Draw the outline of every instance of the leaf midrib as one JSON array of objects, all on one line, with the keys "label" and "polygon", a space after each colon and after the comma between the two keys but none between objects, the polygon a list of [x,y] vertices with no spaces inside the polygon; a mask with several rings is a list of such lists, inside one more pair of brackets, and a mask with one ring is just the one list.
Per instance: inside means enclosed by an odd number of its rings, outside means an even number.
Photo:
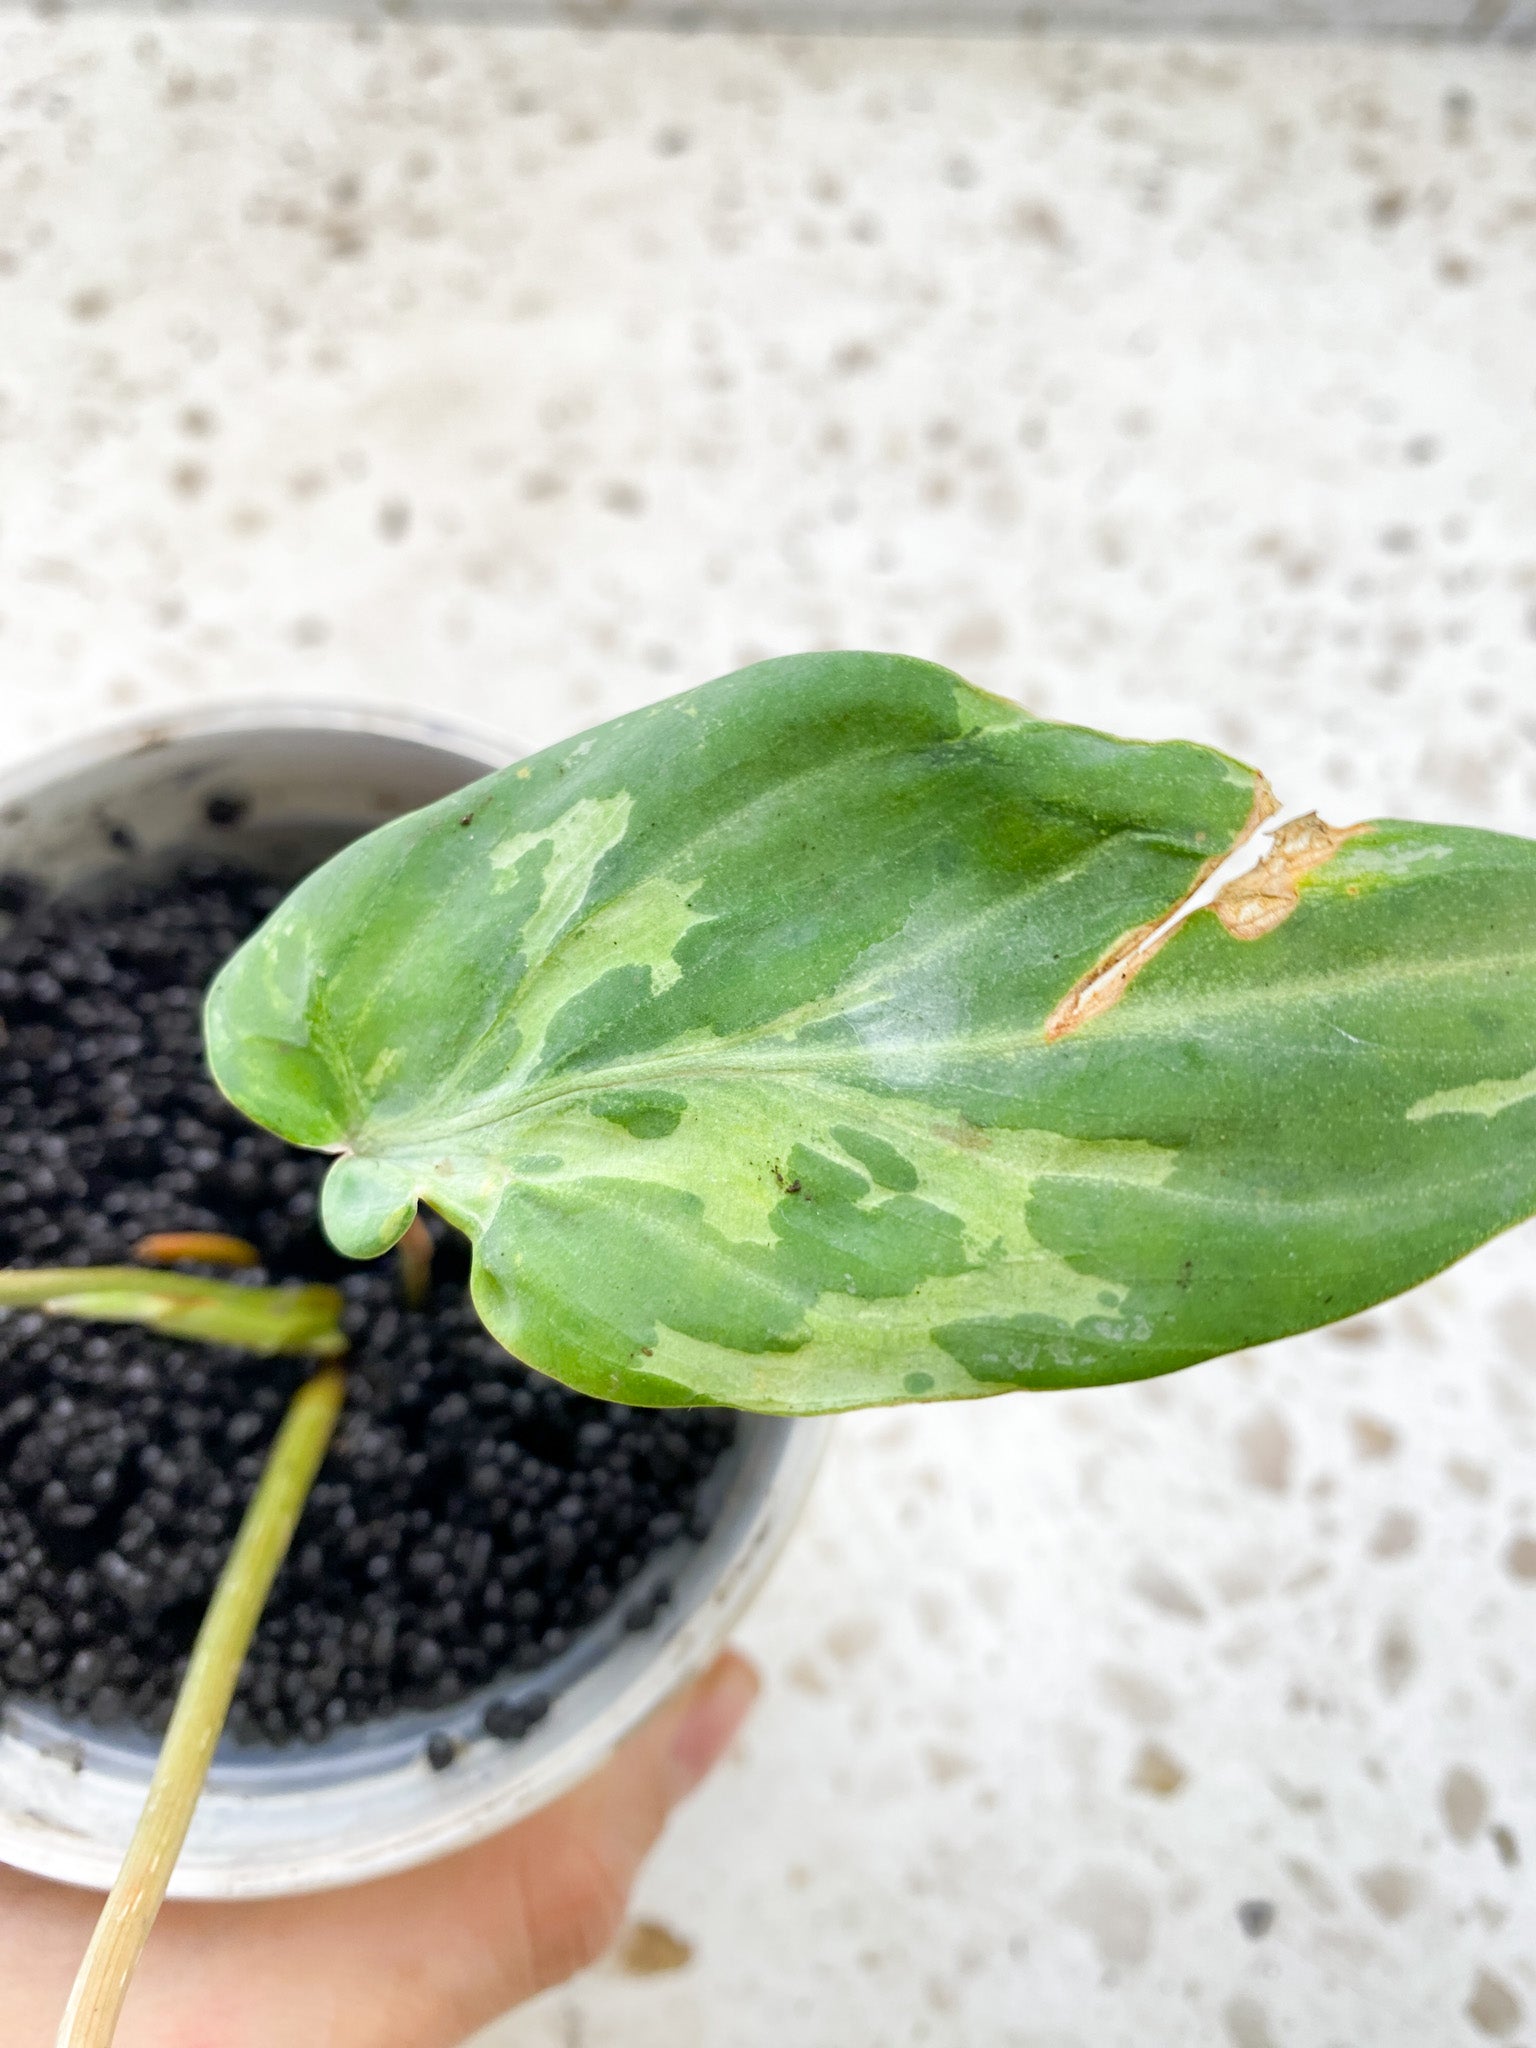
[{"label": "leaf midrib", "polygon": [[[582,1079],[528,1092],[510,1107],[433,1122],[433,1145],[474,1130],[511,1125],[559,1103],[654,1079],[713,1081],[728,1076],[803,1073],[842,1066],[870,1067],[870,1054],[864,1045],[820,1045],[747,1061],[722,1062],[700,1046],[614,1064],[585,1074]],[[1395,976],[1375,972],[1334,975],[1325,980],[1289,984],[1292,994],[1320,996],[1380,991],[1394,981],[1461,979],[1468,971],[1497,965],[1507,971],[1512,957],[1506,949],[1495,955],[1457,956]],[[1111,1037],[1166,1035],[1165,1019],[1175,1006],[1156,998],[1129,998],[1061,1044],[1063,1050]],[[932,1059],[940,1047],[961,1047],[971,1056],[987,1058],[1033,1049],[1047,1055],[1055,1049],[1044,1037],[1043,1023],[1021,1030],[985,1033],[965,1040],[913,1041],[913,1053]],[[1204,1020],[1254,1007],[1259,998],[1253,991],[1227,990],[1218,999],[1208,995],[1178,1005],[1179,1019]],[[736,1037],[736,1046],[766,1041],[768,1032],[784,1022],[779,1019]],[[409,1124],[398,1122],[376,1126],[378,1136],[410,1130]],[[908,1091],[892,1085],[884,1092],[903,1097]],[[1536,968],[1535,949],[1523,959]]]}]

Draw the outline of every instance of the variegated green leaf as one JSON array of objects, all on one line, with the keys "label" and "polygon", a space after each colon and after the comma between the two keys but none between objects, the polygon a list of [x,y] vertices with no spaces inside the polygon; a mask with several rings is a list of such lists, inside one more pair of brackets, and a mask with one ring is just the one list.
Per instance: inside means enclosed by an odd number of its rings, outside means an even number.
[{"label": "variegated green leaf", "polygon": [[924,662],[831,654],[765,664],[592,731],[370,836],[304,883],[219,978],[207,1014],[214,1071],[238,1105],[295,1142],[338,1150],[323,1209],[334,1242],[359,1257],[387,1250],[424,1198],[475,1241],[475,1301],[496,1336],[543,1372],[608,1398],[803,1411],[1139,1377],[1342,1316],[1416,1282],[1536,1207],[1536,848],[1486,833],[1387,822],[1337,835],[1309,820],[1287,828],[1263,867],[1155,948],[1144,939],[1271,805],[1261,777],[1192,744],[1135,744],[1039,721]]}]

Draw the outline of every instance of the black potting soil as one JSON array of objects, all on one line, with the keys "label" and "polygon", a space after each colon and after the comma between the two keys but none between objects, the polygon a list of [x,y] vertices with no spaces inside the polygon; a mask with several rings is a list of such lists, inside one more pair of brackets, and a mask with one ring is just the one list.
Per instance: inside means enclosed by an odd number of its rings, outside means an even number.
[{"label": "black potting soil", "polygon": [[[265,1260],[250,1280],[326,1279],[342,1286],[351,1343],[348,1405],[256,1637],[229,1726],[237,1741],[282,1744],[408,1709],[440,1710],[507,1674],[537,1670],[618,1602],[647,1559],[685,1534],[705,1534],[700,1491],[734,1434],[733,1417],[713,1411],[646,1411],[602,1404],[569,1392],[514,1362],[481,1328],[466,1298],[466,1247],[438,1224],[431,1294],[420,1310],[404,1306],[393,1260],[350,1266],[328,1248],[315,1222],[322,1161],[252,1127],[222,1099],[204,1071],[199,1028],[202,993],[219,964],[274,905],[279,892],[251,875],[207,866],[98,906],[31,900],[22,885],[0,884],[0,1266],[123,1263],[146,1232],[211,1229],[249,1239]],[[75,1322],[29,1313],[0,1314],[0,1688],[100,1724],[163,1729],[198,1621],[303,1363],[169,1341],[137,1326]],[[499,1699],[485,1715],[488,1734],[515,1739],[539,1717],[538,1697]],[[655,1590],[629,1596],[626,1621],[643,1626],[658,1612]],[[444,1736],[430,1761],[451,1761],[455,1746]]]}]

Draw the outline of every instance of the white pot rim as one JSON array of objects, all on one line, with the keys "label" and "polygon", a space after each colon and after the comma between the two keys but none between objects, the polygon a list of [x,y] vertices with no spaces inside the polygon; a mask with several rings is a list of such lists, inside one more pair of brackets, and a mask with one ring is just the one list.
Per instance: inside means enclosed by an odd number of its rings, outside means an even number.
[{"label": "white pot rim", "polygon": [[0,795],[13,799],[21,785],[29,793],[86,768],[140,754],[152,754],[190,740],[238,737],[264,731],[355,732],[434,748],[475,761],[487,773],[532,751],[504,729],[457,716],[445,717],[396,706],[344,698],[258,695],[114,719],[80,736],[49,742],[0,768]]}]

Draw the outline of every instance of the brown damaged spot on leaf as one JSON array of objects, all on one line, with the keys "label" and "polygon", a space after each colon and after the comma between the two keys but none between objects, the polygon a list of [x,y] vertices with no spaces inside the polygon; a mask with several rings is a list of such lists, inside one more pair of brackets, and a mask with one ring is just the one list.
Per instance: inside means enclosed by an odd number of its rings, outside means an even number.
[{"label": "brown damaged spot on leaf", "polygon": [[990,1149],[993,1141],[989,1133],[975,1125],[963,1121],[957,1124],[935,1124],[932,1128],[935,1136],[962,1149],[972,1151],[984,1151]]},{"label": "brown damaged spot on leaf", "polygon": [[1361,827],[1333,828],[1314,813],[1287,822],[1276,831],[1270,850],[1252,869],[1228,882],[1217,894],[1211,906],[1224,929],[1235,939],[1250,940],[1265,936],[1285,921],[1299,905],[1299,879],[1328,860]]},{"label": "brown damaged spot on leaf", "polygon": [[1141,925],[1128,932],[1052,1012],[1044,1025],[1047,1042],[1057,1039],[1116,1004],[1135,975],[1158,948],[1158,937],[1162,924]]},{"label": "brown damaged spot on leaf", "polygon": [[640,1920],[631,1924],[622,1935],[616,1956],[619,1968],[629,1975],[646,1976],[665,1973],[685,1967],[691,1960],[694,1952],[691,1944],[661,1923],[648,1920]]},{"label": "brown damaged spot on leaf", "polygon": [[1058,1039],[1114,1006],[1121,999],[1130,983],[1178,927],[1179,914],[1212,874],[1272,816],[1279,806],[1266,778],[1256,773],[1252,805],[1243,826],[1230,845],[1221,848],[1202,864],[1184,895],[1159,920],[1138,926],[1123,935],[1052,1011],[1043,1029],[1047,1043]]}]

